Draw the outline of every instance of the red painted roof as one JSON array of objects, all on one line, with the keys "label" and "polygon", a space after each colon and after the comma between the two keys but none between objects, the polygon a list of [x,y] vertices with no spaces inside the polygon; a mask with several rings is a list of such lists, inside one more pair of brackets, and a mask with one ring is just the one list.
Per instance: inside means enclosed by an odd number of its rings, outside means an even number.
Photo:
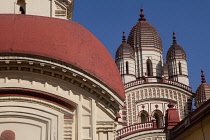
[{"label": "red painted roof", "polygon": [[99,40],[86,29],[78,23],[76,22],[65,20],[46,17],[33,16],[25,15],[8,15],[2,14],[4,15],[0,15],[0,53],[20,53],[36,55],[43,56],[51,58],[65,62],[73,65],[83,70],[96,77],[102,81],[112,89],[123,99],[125,98],[123,85],[117,68],[114,61],[105,47],[101,44]]}]

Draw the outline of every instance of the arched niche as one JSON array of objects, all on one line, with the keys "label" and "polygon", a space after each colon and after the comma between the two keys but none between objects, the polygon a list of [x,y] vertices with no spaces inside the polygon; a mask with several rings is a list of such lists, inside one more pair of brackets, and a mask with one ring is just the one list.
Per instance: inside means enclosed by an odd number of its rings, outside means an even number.
[{"label": "arched niche", "polygon": [[148,58],[146,62],[147,70],[147,76],[153,76],[153,74],[152,61],[149,59]]},{"label": "arched niche", "polygon": [[17,13],[20,14],[26,14],[26,4],[25,0],[17,0]]},{"label": "arched niche", "polygon": [[163,113],[159,110],[154,110],[152,113],[152,117],[155,119],[157,128],[162,128],[163,126]]},{"label": "arched niche", "polygon": [[143,110],[139,112],[138,117],[138,123],[141,123],[148,122],[148,117],[149,115],[147,111]]}]

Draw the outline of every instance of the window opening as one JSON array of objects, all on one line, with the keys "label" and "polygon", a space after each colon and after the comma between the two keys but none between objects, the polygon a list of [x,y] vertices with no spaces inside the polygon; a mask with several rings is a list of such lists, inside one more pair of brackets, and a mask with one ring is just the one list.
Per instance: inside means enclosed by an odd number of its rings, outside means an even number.
[{"label": "window opening", "polygon": [[143,112],[141,115],[141,123],[147,122],[146,116]]},{"label": "window opening", "polygon": [[182,75],[182,71],[181,64],[180,61],[178,65],[179,65],[179,74]]},{"label": "window opening", "polygon": [[154,117],[156,121],[156,124],[157,128],[162,128],[162,113],[160,111],[156,111],[154,114]]},{"label": "window opening", "polygon": [[126,63],[126,74],[129,74],[129,65],[127,60]]},{"label": "window opening", "polygon": [[26,5],[25,0],[18,0],[17,3],[18,7],[20,8],[18,9],[20,14],[26,14]]},{"label": "window opening", "polygon": [[142,110],[143,111],[139,112],[138,118],[138,122],[141,123],[148,122],[148,113],[146,111]]},{"label": "window opening", "polygon": [[150,59],[148,59],[146,63],[147,65],[147,76],[153,76],[153,74],[152,63]]}]

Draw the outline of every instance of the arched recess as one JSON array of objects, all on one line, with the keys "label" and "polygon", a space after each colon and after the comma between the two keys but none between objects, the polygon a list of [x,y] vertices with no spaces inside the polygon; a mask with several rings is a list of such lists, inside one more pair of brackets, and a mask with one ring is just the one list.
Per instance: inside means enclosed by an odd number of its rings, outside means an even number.
[{"label": "arched recess", "polygon": [[163,126],[163,114],[160,110],[156,110],[152,112],[152,117],[156,120],[156,124],[157,128],[162,128]]},{"label": "arched recess", "polygon": [[129,64],[127,60],[126,63],[126,74],[129,74]]},{"label": "arched recess", "polygon": [[18,8],[17,10],[19,14],[26,14],[26,4],[25,0],[17,0],[17,4]]},{"label": "arched recess", "polygon": [[67,100],[61,97],[44,92],[35,91],[28,89],[0,89],[0,97],[13,96],[29,97],[43,100],[49,102],[53,104],[56,104],[72,112],[75,110],[77,105],[69,100]]},{"label": "arched recess", "polygon": [[147,76],[153,76],[153,74],[152,61],[149,59],[148,58],[146,62],[147,70]]},{"label": "arched recess", "polygon": [[179,74],[182,75],[182,69],[181,62],[178,63],[179,70]]},{"label": "arched recess", "polygon": [[143,110],[139,112],[138,117],[138,123],[141,123],[148,122],[148,117],[149,115],[147,111]]},{"label": "arched recess", "polygon": [[[61,97],[58,97],[49,93],[42,92],[38,91],[34,91],[29,89],[0,89],[0,104],[1,108],[0,113],[0,128],[0,133],[4,132],[4,130],[13,130],[18,135],[19,139],[29,139],[34,140],[40,138],[40,140],[50,139],[52,138],[60,139],[65,136],[72,134],[72,130],[74,123],[75,112],[76,108],[76,104]],[[33,138],[27,138],[34,134]],[[64,130],[66,131],[64,133],[60,130]],[[68,131],[65,129],[68,127]]]}]

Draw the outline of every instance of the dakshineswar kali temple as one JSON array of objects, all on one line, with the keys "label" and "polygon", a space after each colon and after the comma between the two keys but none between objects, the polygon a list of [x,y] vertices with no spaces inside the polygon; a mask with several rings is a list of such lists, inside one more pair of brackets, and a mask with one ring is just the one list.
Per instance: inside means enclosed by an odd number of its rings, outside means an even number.
[{"label": "dakshineswar kali temple", "polygon": [[[99,40],[79,23],[72,21],[72,16],[74,4],[74,0],[6,0],[0,6],[0,140],[163,140],[167,139],[179,140],[184,139],[189,140],[201,138],[208,139],[210,136],[207,131],[210,127],[209,107],[210,105],[210,86],[206,82],[203,70],[201,77],[201,83],[195,94],[189,85],[187,61],[187,57],[185,51],[178,43],[175,32],[172,35],[172,44],[167,53],[166,62],[163,61],[163,49],[161,39],[157,31],[146,19],[142,8],[140,11],[140,17],[130,32],[127,39],[124,31],[122,37],[122,42],[119,46],[116,53],[115,62],[106,49]],[[196,111],[192,111],[192,99],[195,98]]]}]

